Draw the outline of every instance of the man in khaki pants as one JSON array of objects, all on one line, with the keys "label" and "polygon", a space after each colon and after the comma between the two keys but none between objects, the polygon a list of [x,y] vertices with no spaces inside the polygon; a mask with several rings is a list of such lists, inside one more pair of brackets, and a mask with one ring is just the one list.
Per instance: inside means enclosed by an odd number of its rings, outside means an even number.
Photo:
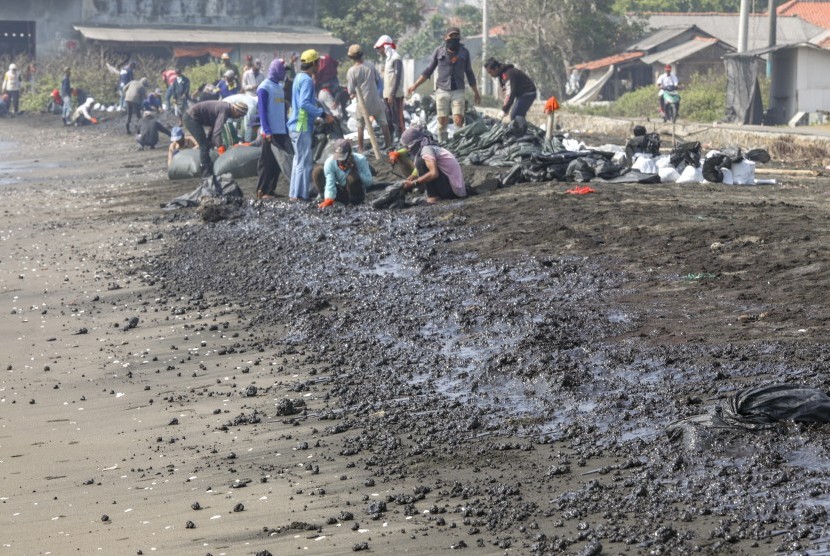
[{"label": "man in khaki pants", "polygon": [[439,128],[438,127],[439,142],[446,142],[447,136],[448,116],[452,113],[456,128],[462,127],[464,123],[465,99],[465,77],[474,93],[474,103],[479,104],[481,100],[472,66],[470,52],[460,43],[460,30],[456,27],[452,27],[447,30],[444,44],[435,49],[429,65],[408,90],[408,94],[412,95],[416,88],[428,80],[437,68],[435,97]]}]

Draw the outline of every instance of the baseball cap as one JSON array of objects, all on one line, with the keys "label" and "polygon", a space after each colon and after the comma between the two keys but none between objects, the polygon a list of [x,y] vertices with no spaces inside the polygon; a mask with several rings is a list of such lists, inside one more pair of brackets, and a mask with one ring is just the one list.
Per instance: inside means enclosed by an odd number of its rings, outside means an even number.
[{"label": "baseball cap", "polygon": [[173,142],[178,141],[184,138],[184,132],[182,128],[177,126],[171,130],[170,140]]},{"label": "baseball cap", "polygon": [[348,48],[347,56],[351,58],[359,57],[363,55],[363,51],[361,45],[357,44],[353,44]]},{"label": "baseball cap", "polygon": [[340,139],[335,142],[333,153],[333,157],[335,161],[341,161],[346,160],[351,153],[352,149],[351,145],[349,141],[345,139]]},{"label": "baseball cap", "polygon": [[312,63],[316,61],[320,58],[319,54],[315,49],[310,49],[303,52],[300,57],[300,63]]},{"label": "baseball cap", "polygon": [[229,60],[230,58],[229,54],[227,53],[222,53],[221,58],[223,60]]},{"label": "baseball cap", "polygon": [[671,70],[672,68],[673,67],[669,64],[666,64],[665,69],[667,70]]},{"label": "baseball cap", "polygon": [[461,32],[460,33],[460,28],[456,27],[449,27],[447,30],[446,35],[457,34],[460,36]]}]

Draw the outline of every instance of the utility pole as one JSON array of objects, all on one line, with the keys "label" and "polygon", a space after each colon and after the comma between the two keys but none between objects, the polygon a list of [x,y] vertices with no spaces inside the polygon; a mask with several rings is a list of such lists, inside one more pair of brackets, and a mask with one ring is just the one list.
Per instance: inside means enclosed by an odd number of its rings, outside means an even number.
[{"label": "utility pole", "polygon": [[489,89],[489,76],[485,67],[485,62],[487,58],[488,34],[489,36],[488,21],[488,15],[487,0],[481,0],[482,10],[482,38],[481,59],[482,63],[481,78],[481,92],[482,96],[488,95]]},{"label": "utility pole", "polygon": [[[768,0],[769,32],[768,47],[774,47],[777,43],[777,17],[776,0]],[[772,59],[772,52],[768,53],[766,72],[768,78],[772,77],[773,64]]]},{"label": "utility pole", "polygon": [[747,51],[748,39],[748,30],[749,8],[749,0],[741,0],[740,7],[739,32],[738,39],[738,52],[742,53]]}]

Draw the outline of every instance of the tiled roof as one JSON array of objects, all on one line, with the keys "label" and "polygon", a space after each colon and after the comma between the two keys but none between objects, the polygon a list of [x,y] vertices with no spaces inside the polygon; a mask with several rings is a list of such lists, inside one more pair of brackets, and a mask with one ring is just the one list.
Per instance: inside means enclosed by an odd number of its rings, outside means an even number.
[{"label": "tiled roof", "polygon": [[828,29],[830,29],[830,1],[812,1],[790,0],[777,8],[778,15],[783,16],[796,16],[814,25]]},{"label": "tiled roof", "polygon": [[574,65],[574,68],[581,70],[592,70],[604,68],[616,64],[636,59],[643,56],[644,52],[637,51],[635,52],[626,52],[587,62],[580,64]]}]

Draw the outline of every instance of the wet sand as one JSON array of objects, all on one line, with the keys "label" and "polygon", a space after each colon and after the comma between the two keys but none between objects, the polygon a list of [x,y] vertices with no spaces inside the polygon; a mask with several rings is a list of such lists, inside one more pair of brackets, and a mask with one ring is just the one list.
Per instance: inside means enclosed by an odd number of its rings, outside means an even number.
[{"label": "wet sand", "polygon": [[781,176],[774,187],[596,185],[596,195],[568,196],[569,184],[526,184],[456,203],[379,213],[366,209],[320,212],[287,203],[285,190],[275,203],[252,203],[255,180],[239,180],[248,200],[229,220],[207,225],[191,210],[163,212],[158,205],[194,188],[197,180],[167,181],[164,150],[136,152],[117,119],[96,128],[64,129],[55,118],[33,116],[0,121],[0,178],[5,198],[0,238],[2,377],[0,384],[0,529],[7,554],[257,554],[372,552],[426,554],[464,548],[474,553],[723,553],[828,552],[828,432],[825,427],[788,424],[769,432],[719,435],[702,449],[666,434],[672,421],[709,410],[726,394],[747,385],[778,379],[827,388],[827,201],[830,183],[824,177]]}]

